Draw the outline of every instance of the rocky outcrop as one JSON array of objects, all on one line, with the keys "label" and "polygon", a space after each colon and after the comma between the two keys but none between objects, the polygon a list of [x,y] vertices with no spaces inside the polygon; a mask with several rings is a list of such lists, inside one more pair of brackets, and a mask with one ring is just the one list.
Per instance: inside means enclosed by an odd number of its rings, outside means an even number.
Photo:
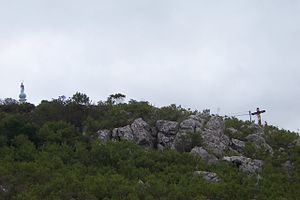
[{"label": "rocky outcrop", "polygon": [[178,122],[162,120],[158,120],[156,123],[156,127],[158,131],[157,136],[157,148],[161,150],[165,149],[166,148],[174,149],[175,148],[174,143],[176,135],[177,134],[179,125]]},{"label": "rocky outcrop", "polygon": [[237,166],[240,170],[248,174],[253,174],[261,172],[263,164],[263,161],[261,160],[259,160],[248,158],[241,156],[234,156],[230,157],[224,157],[223,160],[226,161],[230,162]]},{"label": "rocky outcrop", "polygon": [[221,182],[221,180],[216,173],[204,171],[196,171],[192,174],[194,174],[194,176],[200,176],[204,178],[207,182],[212,183],[217,183]]},{"label": "rocky outcrop", "polygon": [[[129,125],[122,127],[113,129],[111,136],[112,140],[124,140],[131,141],[139,145],[141,145],[147,147],[153,147],[154,143],[154,138],[152,134],[152,130],[148,123],[147,123],[143,120],[141,118],[137,118],[131,125]],[[104,138],[109,138],[104,136],[109,132],[106,130],[101,130],[103,131],[98,131],[98,133],[101,133],[101,137]]]},{"label": "rocky outcrop", "polygon": [[245,139],[246,141],[254,143],[257,148],[262,149],[266,151],[272,155],[273,155],[273,150],[271,146],[267,144],[265,140],[262,136],[263,135],[255,134],[250,134],[252,135],[248,135]]},{"label": "rocky outcrop", "polygon": [[100,130],[97,132],[97,136],[99,140],[105,143],[108,142],[111,138],[111,131],[106,129],[104,130]]},{"label": "rocky outcrop", "polygon": [[159,150],[163,150],[167,148],[171,149],[175,149],[174,140],[175,142],[175,136],[173,135],[167,135],[161,132],[158,132],[157,137],[157,147]]},{"label": "rocky outcrop", "polygon": [[142,118],[138,118],[131,124],[131,128],[133,133],[135,143],[136,143],[143,146],[149,147],[153,147],[154,145],[154,138],[152,134],[152,130],[149,124],[145,122]]},{"label": "rocky outcrop", "polygon": [[179,126],[179,131],[182,132],[190,132],[194,133],[197,132],[201,132],[203,130],[204,126],[204,125],[208,120],[209,119],[207,115],[208,114],[199,113],[195,115],[191,115],[186,119],[181,122]]},{"label": "rocky outcrop", "polygon": [[210,165],[211,164],[215,164],[219,161],[218,160],[214,155],[208,153],[204,148],[200,147],[194,147],[191,151],[190,153],[200,158],[206,163]]},{"label": "rocky outcrop", "polygon": [[232,149],[236,150],[236,151],[241,153],[245,147],[245,142],[237,139],[232,138],[231,141],[231,145]]},{"label": "rocky outcrop", "polygon": [[113,129],[112,134],[112,138],[116,140],[121,140],[134,141],[133,131],[132,130],[130,126],[131,125],[129,125],[122,127]]},{"label": "rocky outcrop", "polygon": [[196,119],[196,116],[192,116],[192,117],[187,118],[189,119],[183,120],[180,124],[180,131],[185,132],[190,132],[195,133],[197,130],[201,129],[202,125],[199,121],[199,120]]},{"label": "rocky outcrop", "polygon": [[231,144],[230,138],[226,135],[224,133],[225,125],[223,119],[220,117],[216,116],[211,118],[210,119],[207,124],[205,129],[202,134],[203,140],[205,147],[217,156],[222,157],[230,144]]},{"label": "rocky outcrop", "polygon": [[[244,138],[244,141],[233,138],[231,138],[225,134],[225,124],[223,118],[218,116],[211,116],[208,111],[201,113],[197,113],[188,117],[179,123],[174,121],[162,120],[157,121],[154,127],[151,126],[141,118],[137,119],[130,125],[113,129],[112,131],[108,130],[99,130],[97,133],[97,138],[105,143],[111,140],[115,141],[124,140],[130,141],[148,148],[156,148],[160,150],[169,149],[175,149],[181,152],[189,152],[201,158],[206,164],[214,164],[227,153],[231,155],[241,155],[245,147],[245,142],[251,142],[258,148],[262,149],[268,152],[272,155],[274,150],[268,145],[263,137],[263,129],[257,125],[253,124],[249,127],[254,133]],[[254,161],[241,157],[231,157],[231,159],[235,159],[234,163],[242,163],[238,166],[244,171],[248,171],[251,173],[256,170],[255,166],[259,166],[259,162]],[[239,130],[226,128],[232,132],[236,132]],[[292,144],[297,145],[297,140]],[[254,167],[250,167],[254,162]],[[226,157],[228,161],[230,157]]]},{"label": "rocky outcrop", "polygon": [[172,121],[162,120],[158,120],[156,123],[156,127],[158,130],[158,131],[163,133],[167,135],[176,135],[176,134],[178,131],[178,122]]}]

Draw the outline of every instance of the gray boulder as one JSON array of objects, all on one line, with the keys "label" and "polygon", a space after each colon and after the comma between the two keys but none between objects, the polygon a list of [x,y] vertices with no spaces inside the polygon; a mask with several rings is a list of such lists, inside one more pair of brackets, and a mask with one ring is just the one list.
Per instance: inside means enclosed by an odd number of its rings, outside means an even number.
[{"label": "gray boulder", "polygon": [[203,125],[200,122],[193,117],[186,119],[181,122],[179,126],[180,127],[180,131],[186,132],[190,132],[194,133],[196,132],[196,128],[199,128]]},{"label": "gray boulder", "polygon": [[134,141],[134,137],[133,132],[130,126],[131,125],[129,125],[122,127],[113,129],[112,136],[113,139],[117,140],[121,140]]},{"label": "gray boulder", "polygon": [[200,176],[204,178],[207,182],[212,183],[219,183],[221,180],[216,173],[204,171],[196,171],[192,174],[194,174],[194,176]]},{"label": "gray boulder", "polygon": [[152,131],[151,128],[148,123],[145,122],[142,118],[138,118],[131,124],[131,128],[135,143],[136,143],[143,146],[149,147],[153,147],[153,143],[154,139],[152,135]]},{"label": "gray boulder", "polygon": [[163,120],[159,120],[156,122],[156,126],[158,130],[158,131],[164,133],[166,135],[176,135],[176,134],[178,131],[178,122],[172,121]]},{"label": "gray boulder", "polygon": [[199,157],[200,158],[206,163],[210,165],[211,164],[215,164],[219,161],[218,160],[214,155],[208,153],[204,148],[200,147],[194,147],[191,151],[190,153],[195,156]]},{"label": "gray boulder", "polygon": [[175,145],[174,142],[179,128],[179,124],[178,122],[163,120],[158,120],[156,123],[156,127],[158,131],[157,136],[157,145],[158,149],[162,150],[167,148],[168,149],[175,149]]},{"label": "gray boulder", "polygon": [[175,149],[175,143],[174,145],[175,137],[177,136],[171,135],[167,135],[161,132],[158,132],[157,137],[157,147],[159,150],[170,149]]},{"label": "gray boulder", "polygon": [[263,135],[257,134],[250,134],[252,135],[248,135],[245,139],[246,141],[254,143],[256,147],[262,149],[266,151],[272,155],[273,155],[273,150],[271,146],[267,144],[265,140],[262,136]]},{"label": "gray boulder", "polygon": [[231,141],[231,147],[238,152],[242,152],[242,151],[245,147],[245,142],[237,139],[232,138]]},{"label": "gray boulder", "polygon": [[97,136],[99,140],[105,143],[108,142],[111,138],[111,131],[106,129],[104,130],[100,130],[97,132]]},{"label": "gray boulder", "polygon": [[222,157],[230,144],[231,144],[230,138],[226,135],[225,136],[224,131],[225,125],[223,120],[221,117],[215,116],[216,117],[211,117],[207,124],[205,129],[202,134],[203,142],[204,143],[206,148],[216,155],[218,157]]},{"label": "gray boulder", "polygon": [[[152,135],[152,130],[150,126],[143,120],[141,118],[137,118],[131,125],[129,125],[122,127],[113,129],[111,136],[112,140],[124,140],[131,141],[139,145],[141,145],[147,147],[153,147],[154,138]],[[103,136],[108,132],[107,131],[103,131],[101,132]]]},{"label": "gray boulder", "polygon": [[232,156],[230,157],[224,157],[223,160],[226,161],[230,162],[234,164],[242,171],[250,175],[261,172],[263,164],[263,161],[261,160],[259,160],[248,158],[241,156]]}]

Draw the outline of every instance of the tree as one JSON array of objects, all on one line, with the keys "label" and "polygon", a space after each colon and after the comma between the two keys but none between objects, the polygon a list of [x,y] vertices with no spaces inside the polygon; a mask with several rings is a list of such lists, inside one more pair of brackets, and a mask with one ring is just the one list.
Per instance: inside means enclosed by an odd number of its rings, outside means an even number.
[{"label": "tree", "polygon": [[65,143],[71,145],[72,145],[78,141],[79,135],[76,131],[74,126],[70,124],[63,121],[59,121],[55,122],[48,122],[43,125],[38,132],[38,137],[42,144],[49,143],[56,143],[60,144]]},{"label": "tree", "polygon": [[117,94],[113,94],[108,97],[107,102],[109,104],[116,104],[123,103],[125,98],[126,98],[126,95],[119,93],[115,93]]},{"label": "tree", "polygon": [[72,97],[70,100],[71,100],[71,102],[76,104],[83,105],[90,105],[91,103],[90,99],[89,98],[86,94],[78,92],[76,92]]},{"label": "tree", "polygon": [[12,142],[12,145],[15,149],[15,159],[19,161],[32,161],[34,158],[36,152],[35,145],[25,136],[23,135],[19,135],[15,137]]}]

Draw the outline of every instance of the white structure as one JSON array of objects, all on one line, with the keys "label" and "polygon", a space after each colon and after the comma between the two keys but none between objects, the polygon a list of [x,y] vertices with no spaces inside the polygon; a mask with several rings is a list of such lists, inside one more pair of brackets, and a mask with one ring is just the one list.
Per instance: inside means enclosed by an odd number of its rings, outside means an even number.
[{"label": "white structure", "polygon": [[20,103],[22,103],[26,102],[26,94],[24,92],[24,85],[22,81],[20,88],[21,88],[20,96],[19,94],[19,99]]}]

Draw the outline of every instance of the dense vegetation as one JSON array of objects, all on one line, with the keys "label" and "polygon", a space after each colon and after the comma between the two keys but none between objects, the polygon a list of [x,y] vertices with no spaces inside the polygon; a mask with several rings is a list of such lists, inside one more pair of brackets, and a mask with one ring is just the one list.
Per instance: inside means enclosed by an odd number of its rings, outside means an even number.
[{"label": "dense vegetation", "polygon": [[[77,93],[67,100],[64,96],[48,101],[43,101],[37,106],[28,103],[20,104],[12,99],[2,100],[0,104],[0,199],[18,199],[22,200],[49,199],[53,200],[62,199],[70,200],[85,199],[91,200],[102,199],[143,199],[147,200],[154,199],[186,200],[195,199],[300,199],[300,147],[292,144],[299,137],[294,133],[271,126],[265,127],[266,141],[275,149],[273,158],[257,150],[249,144],[247,152],[248,156],[264,159],[265,163],[263,171],[259,179],[255,176],[247,176],[232,165],[224,162],[210,166],[186,152],[178,152],[171,150],[161,151],[146,149],[128,142],[111,142],[104,144],[96,139],[95,134],[97,130],[105,128],[110,129],[130,124],[134,119],[141,117],[147,122],[154,124],[156,120],[161,119],[180,121],[194,112],[175,105],[159,108],[153,106],[147,102],[131,100],[127,103],[123,103],[124,95],[120,94],[111,95],[105,102],[101,101],[96,104],[91,103],[88,95]],[[226,126],[235,128],[239,132],[233,133],[227,132],[227,134],[235,134],[235,138],[245,137],[251,130],[245,126],[248,122],[244,122],[234,118],[225,118]],[[202,177],[193,176],[194,170],[203,170],[216,172],[223,181],[217,184],[209,184]],[[283,170],[281,164],[288,160],[295,164],[292,170]]]}]

